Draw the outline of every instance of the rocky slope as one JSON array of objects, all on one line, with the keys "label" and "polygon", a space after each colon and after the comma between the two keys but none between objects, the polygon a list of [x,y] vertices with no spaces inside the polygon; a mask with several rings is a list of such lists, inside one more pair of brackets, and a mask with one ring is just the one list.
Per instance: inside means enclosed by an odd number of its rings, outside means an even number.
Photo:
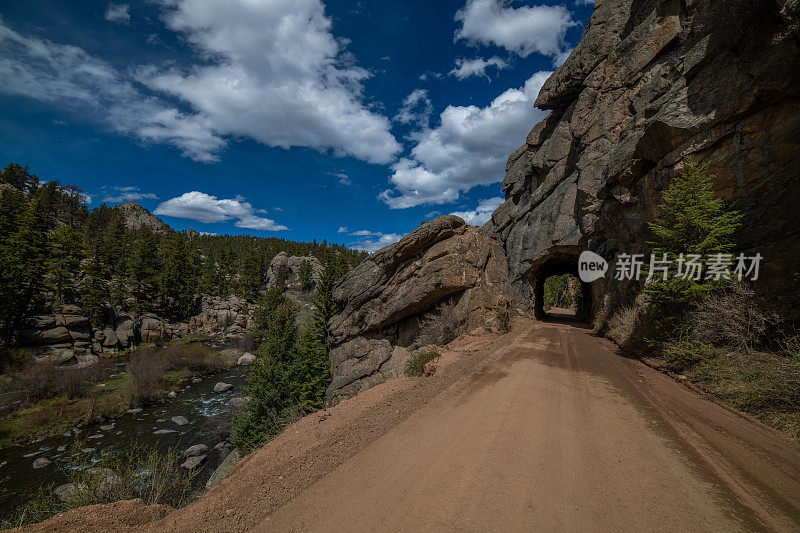
[{"label": "rocky slope", "polygon": [[[590,248],[612,262],[617,253],[645,253],[647,236],[646,222],[655,218],[663,189],[689,158],[711,165],[717,193],[745,213],[744,226],[739,239],[745,251],[764,255],[760,282],[797,302],[800,265],[800,211],[795,207],[800,190],[800,59],[798,40],[798,1],[788,0],[598,0],[582,41],[541,90],[535,105],[552,113],[532,130],[523,145],[509,157],[503,188],[507,199],[484,227],[503,243],[510,268],[516,306],[529,310],[545,276],[574,270],[579,252]],[[591,307],[597,308],[605,297],[623,302],[635,295],[639,287],[608,281],[593,283]]]},{"label": "rocky slope", "polygon": [[455,333],[493,324],[498,306],[510,301],[507,264],[502,248],[486,233],[455,216],[443,216],[421,226],[398,242],[376,252],[347,275],[334,291],[334,297],[343,310],[330,321],[333,347],[330,353],[333,380],[327,395],[327,403],[335,403],[402,371],[411,351],[428,342],[441,343],[449,341]]},{"label": "rocky slope", "polygon": [[127,201],[115,207],[123,212],[125,225],[129,229],[138,229],[145,226],[155,233],[165,233],[172,230],[169,226],[138,203],[134,201]]}]

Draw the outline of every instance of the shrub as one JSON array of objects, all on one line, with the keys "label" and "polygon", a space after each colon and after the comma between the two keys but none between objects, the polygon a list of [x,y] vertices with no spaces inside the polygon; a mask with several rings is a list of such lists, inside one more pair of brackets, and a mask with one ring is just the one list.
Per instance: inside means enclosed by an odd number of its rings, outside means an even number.
[{"label": "shrub", "polygon": [[718,350],[713,346],[696,339],[690,338],[685,338],[680,340],[667,343],[663,350],[663,355],[667,368],[675,372],[684,372],[701,362],[706,361],[711,361],[718,354]]},{"label": "shrub", "polygon": [[499,329],[502,332],[507,333],[512,330],[513,322],[513,312],[508,302],[501,302],[498,306],[496,313]]},{"label": "shrub", "polygon": [[180,508],[189,502],[194,488],[193,480],[197,473],[180,468],[181,454],[177,449],[171,448],[163,452],[154,447],[135,444],[127,452],[104,458],[98,462],[94,462],[79,450],[86,444],[76,441],[71,448],[68,458],[63,468],[75,489],[62,500],[53,493],[53,487],[42,488],[34,498],[22,505],[12,513],[13,518],[2,526],[17,527],[42,521],[73,508],[139,498],[147,504],[162,504]]},{"label": "shrub", "polygon": [[404,373],[408,377],[422,376],[426,371],[426,367],[429,363],[437,361],[440,357],[440,354],[434,350],[420,350],[413,353],[406,363]]},{"label": "shrub", "polygon": [[420,326],[421,333],[417,338],[415,344],[419,346],[434,345],[444,345],[458,337],[462,332],[463,326],[461,318],[456,308],[455,302],[452,299],[439,305],[434,312],[429,314],[426,318],[422,319]]},{"label": "shrub", "polygon": [[795,335],[788,336],[781,341],[781,345],[782,351],[785,355],[796,362],[800,362],[800,334],[793,334]]},{"label": "shrub", "polygon": [[712,294],[698,305],[690,314],[689,321],[693,326],[698,339],[716,346],[747,351],[754,347],[766,345],[768,333],[778,330],[779,317],[769,311],[769,305],[756,295],[752,288],[740,282],[730,283],[724,290]]},{"label": "shrub", "polygon": [[41,400],[62,396],[72,399],[85,396],[89,387],[103,379],[104,373],[98,364],[84,367],[70,366],[61,366],[49,359],[41,362],[29,362],[11,374],[12,380],[12,389],[23,395],[23,405],[30,405]]}]

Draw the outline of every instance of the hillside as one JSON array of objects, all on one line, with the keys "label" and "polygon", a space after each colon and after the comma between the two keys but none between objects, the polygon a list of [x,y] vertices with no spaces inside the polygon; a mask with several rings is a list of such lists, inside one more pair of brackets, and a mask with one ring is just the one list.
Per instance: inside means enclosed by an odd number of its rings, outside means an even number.
[{"label": "hillside", "polygon": [[243,335],[254,303],[268,283],[267,276],[272,259],[280,253],[296,256],[310,256],[333,269],[338,278],[366,255],[339,245],[250,236],[200,235],[196,232],[177,232],[134,201],[111,207],[104,204],[89,210],[79,189],[52,181],[44,182],[21,165],[9,164],[0,174],[0,256],[5,266],[0,277],[0,367],[21,357],[18,347],[40,359],[53,357],[59,362],[90,359],[95,355],[127,349],[137,343],[181,337],[190,334]]}]

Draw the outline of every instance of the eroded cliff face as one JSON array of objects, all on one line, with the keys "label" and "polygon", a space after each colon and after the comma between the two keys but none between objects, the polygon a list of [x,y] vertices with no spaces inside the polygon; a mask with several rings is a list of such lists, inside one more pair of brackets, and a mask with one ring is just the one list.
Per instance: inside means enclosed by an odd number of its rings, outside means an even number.
[{"label": "eroded cliff face", "polygon": [[[484,227],[504,244],[516,307],[532,308],[535,288],[546,274],[570,271],[582,250],[591,249],[613,262],[617,253],[645,253],[648,236],[646,222],[657,216],[662,191],[688,157],[711,166],[717,193],[746,214],[739,241],[744,250],[763,254],[761,280],[796,301],[800,268],[800,114],[800,56],[798,45],[798,2],[793,0],[599,0],[581,43],[545,84],[535,104],[552,112],[533,128],[523,145],[510,156],[502,187],[507,199]],[[594,308],[612,296],[622,303],[637,293],[637,287],[608,281],[591,284]]]},{"label": "eroded cliff face", "polygon": [[461,332],[494,324],[498,306],[510,303],[511,297],[506,259],[502,248],[493,237],[477,227],[468,225],[460,218],[452,215],[440,217],[421,226],[398,242],[376,252],[347,275],[333,293],[342,310],[330,323],[333,346],[330,355],[333,380],[327,395],[328,404],[333,404],[383,380],[401,374],[411,351],[427,343],[447,342],[452,339],[436,339],[445,332]]}]

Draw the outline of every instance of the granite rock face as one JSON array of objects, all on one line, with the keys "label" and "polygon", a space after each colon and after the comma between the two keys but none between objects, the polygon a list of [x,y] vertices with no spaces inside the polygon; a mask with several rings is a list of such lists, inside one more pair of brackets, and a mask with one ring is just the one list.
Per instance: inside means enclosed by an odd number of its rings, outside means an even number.
[{"label": "granite rock face", "polygon": [[115,207],[123,212],[125,224],[128,229],[138,229],[144,227],[148,228],[155,233],[163,234],[172,230],[169,226],[138,203],[134,201],[127,201]]},{"label": "granite rock face", "polygon": [[[647,253],[647,222],[658,216],[662,193],[673,176],[683,170],[687,157],[711,166],[717,194],[745,213],[744,226],[738,238],[744,252],[763,254],[761,283],[793,286],[788,297],[796,300],[800,267],[800,211],[795,206],[800,193],[800,57],[798,46],[798,2],[789,0],[598,0],[582,41],[543,86],[535,105],[552,112],[533,128],[522,146],[510,156],[502,188],[507,198],[484,227],[503,243],[511,273],[515,306],[530,310],[546,275],[576,271],[577,257],[582,250],[594,250],[613,264],[618,253]],[[622,303],[634,298],[639,286],[606,280],[592,283],[588,312],[610,297]]]},{"label": "granite rock face", "polygon": [[[494,324],[497,306],[511,301],[507,264],[502,248],[490,235],[455,216],[443,216],[421,226],[398,242],[376,252],[349,273],[335,289],[334,296],[342,311],[330,320],[332,347],[330,354],[333,380],[327,395],[328,403],[334,403],[399,372],[408,356],[409,350],[420,347],[433,333],[445,334]],[[439,339],[444,343],[452,339]]]},{"label": "granite rock face", "polygon": [[319,260],[313,256],[289,256],[284,252],[280,252],[271,260],[266,276],[266,287],[273,287],[281,285],[286,289],[297,290],[302,289],[299,279],[300,267],[305,260],[310,264],[311,270],[311,278],[314,283],[318,282],[321,276],[323,270],[323,266]]}]

